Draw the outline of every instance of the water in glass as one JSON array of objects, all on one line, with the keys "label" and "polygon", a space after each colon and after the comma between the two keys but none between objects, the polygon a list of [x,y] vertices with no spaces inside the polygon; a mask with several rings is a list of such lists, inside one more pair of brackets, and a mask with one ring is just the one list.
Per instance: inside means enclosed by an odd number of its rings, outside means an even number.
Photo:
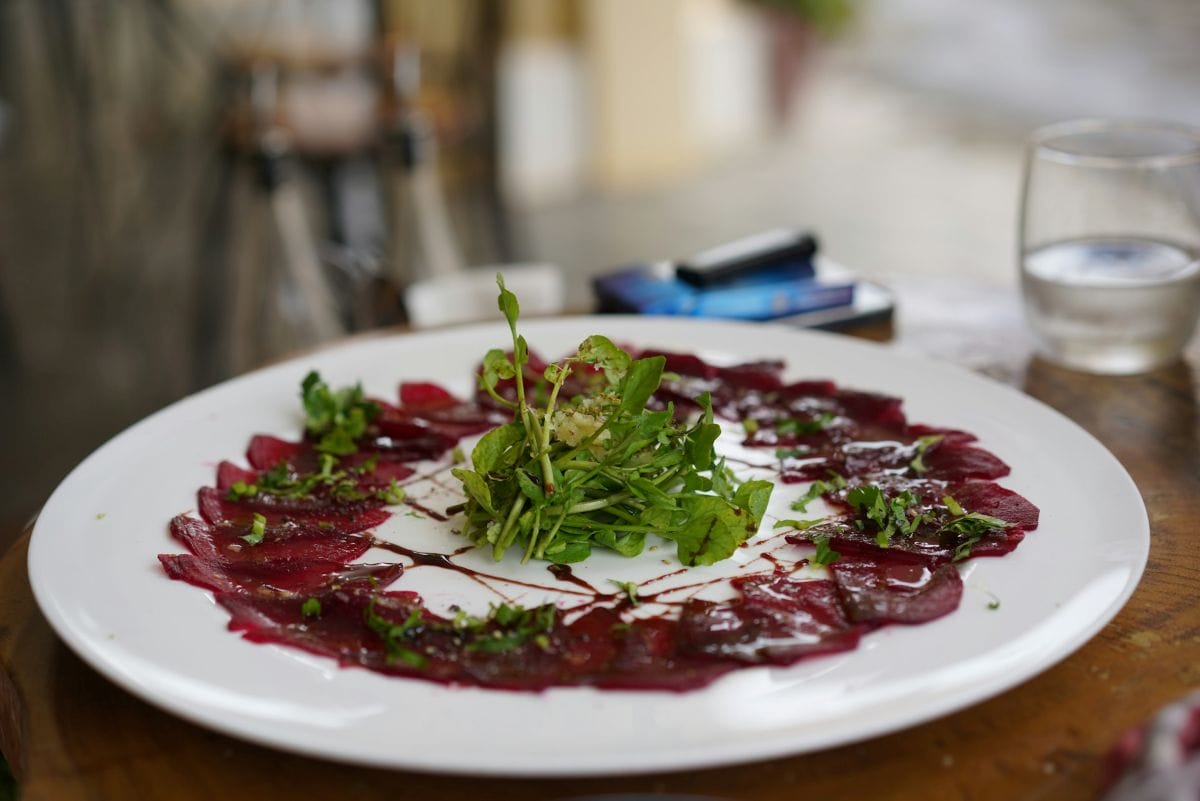
[{"label": "water in glass", "polygon": [[1101,373],[1136,373],[1171,361],[1192,336],[1200,300],[1200,253],[1171,242],[1129,237],[1080,239],[1043,245],[1024,253],[1023,287],[1029,319],[1043,352],[1058,361]]}]

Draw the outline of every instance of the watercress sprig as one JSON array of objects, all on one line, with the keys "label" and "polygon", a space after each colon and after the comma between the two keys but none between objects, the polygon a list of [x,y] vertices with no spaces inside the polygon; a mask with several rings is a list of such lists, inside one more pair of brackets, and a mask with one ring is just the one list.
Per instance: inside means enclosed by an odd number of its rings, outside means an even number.
[{"label": "watercress sprig", "polygon": [[[586,337],[573,355],[546,366],[535,389],[526,385],[529,347],[517,329],[519,303],[498,275],[498,309],[504,314],[512,337],[511,355],[497,348],[486,353],[478,381],[483,391],[513,413],[513,421],[486,434],[472,451],[472,468],[453,469],[467,496],[463,533],[479,546],[490,546],[497,561],[515,544],[522,550],[522,560],[539,559],[562,563],[584,560],[598,546],[632,557],[643,550],[648,533],[675,541],[679,558],[687,565],[709,564],[726,558],[758,528],[774,485],[764,480],[737,483],[713,447],[720,434],[707,394],[696,399],[702,413],[691,423],[676,421],[673,406],[655,410],[645,408],[663,379],[664,356],[635,359],[603,335]],[[584,369],[594,374],[595,391],[564,399],[568,378]],[[516,400],[500,391],[501,381],[512,381]]]}]

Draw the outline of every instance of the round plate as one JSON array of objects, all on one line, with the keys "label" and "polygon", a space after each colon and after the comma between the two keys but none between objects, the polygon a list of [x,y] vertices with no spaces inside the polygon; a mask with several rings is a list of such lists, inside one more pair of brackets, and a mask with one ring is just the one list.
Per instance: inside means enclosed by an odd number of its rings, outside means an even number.
[{"label": "round plate", "polygon": [[[177,403],[115,437],[76,468],[53,494],[35,526],[28,568],[35,598],[54,629],[85,661],[128,691],[185,718],[225,733],[296,752],[362,764],[458,773],[539,776],[621,774],[721,765],[829,747],[899,729],[967,706],[1020,683],[1072,653],[1112,618],[1131,594],[1148,558],[1149,530],[1145,509],[1132,480],[1104,447],[1070,420],[1015,390],[955,367],[868,343],[778,326],[594,316],[521,323],[532,348],[556,357],[593,332],[645,347],[692,351],[719,363],[783,357],[789,377],[834,378],[840,385],[902,396],[909,420],[969,430],[1013,468],[1003,483],[1041,507],[1041,526],[1006,558],[972,560],[962,567],[966,590],[959,610],[927,625],[886,627],[867,636],[857,650],[781,668],[752,668],[734,672],[705,689],[682,694],[565,688],[529,693],[449,687],[353,669],[289,648],[252,644],[225,630],[228,616],[205,591],[165,578],[155,555],[182,550],[166,531],[170,517],[195,508],[195,490],[211,482],[216,462],[241,454],[254,432],[294,438],[301,430],[298,384],[309,369],[318,369],[332,386],[362,380],[369,394],[391,399],[400,380],[434,380],[463,395],[471,390],[471,369],[486,350],[509,341],[503,324],[355,341],[243,376]],[[396,586],[418,588],[433,604],[458,597],[467,608],[487,601],[449,582],[448,571],[412,570]],[[661,567],[662,552],[629,560],[600,553],[584,564],[593,581],[644,577],[648,559]],[[380,536],[462,543],[444,525],[399,514],[381,529]],[[778,486],[776,505],[802,494],[803,485]],[[520,571],[506,561],[489,572]]]}]

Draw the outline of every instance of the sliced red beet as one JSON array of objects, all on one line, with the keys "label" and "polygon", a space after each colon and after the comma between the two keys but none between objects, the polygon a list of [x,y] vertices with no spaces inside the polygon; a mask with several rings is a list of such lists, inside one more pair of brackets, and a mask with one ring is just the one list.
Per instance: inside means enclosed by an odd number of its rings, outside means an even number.
[{"label": "sliced red beet", "polygon": [[255,471],[241,467],[229,461],[222,461],[218,466],[216,482],[216,488],[222,492],[227,492],[235,483],[240,482],[247,484],[254,484],[257,480],[258,475]]},{"label": "sliced red beet", "polygon": [[733,584],[743,595],[741,603],[718,604],[693,600],[685,606],[679,623],[680,651],[750,663],[790,664],[804,657],[850,650],[855,647],[864,628],[848,621],[840,605],[834,584],[829,581],[792,581],[783,575],[734,579]]},{"label": "sliced red beet", "polygon": [[720,676],[736,668],[736,663],[724,662],[707,657],[682,655],[677,652],[677,622],[660,616],[636,620],[616,630],[617,652],[607,671],[592,682],[595,686],[613,689],[653,689],[683,692],[707,685]]},{"label": "sliced red beet", "polygon": [[930,448],[924,456],[925,477],[951,481],[962,481],[968,479],[994,479],[1009,475],[1010,467],[989,451],[977,447],[967,446],[953,446],[940,443]]},{"label": "sliced red beet", "polygon": [[846,416],[860,423],[884,426],[902,432],[906,426],[906,420],[902,408],[902,399],[882,394],[841,389],[835,392],[834,396],[843,409]]},{"label": "sliced red beet", "polygon": [[[343,664],[360,664],[381,669],[386,663],[384,641],[364,624],[364,615],[372,594],[362,590],[346,590],[329,590],[313,595],[320,607],[320,614],[306,616],[302,610],[307,597],[275,598],[251,595],[241,592],[216,594],[216,600],[231,613],[229,630],[241,632],[244,638],[255,642],[288,644],[317,654],[336,658]],[[405,607],[410,611],[418,604],[409,600]]]},{"label": "sliced red beet", "polygon": [[266,527],[263,539],[258,545],[250,545],[242,539],[248,532],[248,527],[231,525],[213,526],[204,521],[185,515],[179,515],[170,522],[170,533],[193,554],[203,559],[218,560],[229,563],[247,561],[270,562],[274,560],[295,561],[327,561],[345,564],[363,555],[371,547],[372,539],[362,535],[293,524]]},{"label": "sliced red beet", "polygon": [[717,368],[717,378],[726,386],[736,390],[755,390],[760,392],[780,389],[783,385],[781,377],[785,364],[781,361],[762,361],[742,364],[729,367]]},{"label": "sliced red beet", "polygon": [[256,512],[266,517],[268,527],[288,523],[300,524],[316,528],[322,525],[346,533],[360,532],[380,525],[391,515],[382,508],[382,502],[373,500],[344,503],[335,503],[326,498],[285,498],[261,493],[247,500],[233,502],[216,488],[206,487],[198,490],[198,509],[204,519],[215,526],[227,524],[250,526]]},{"label": "sliced red beet", "polygon": [[425,383],[404,383],[400,388],[401,407],[392,407],[381,403],[383,418],[398,421],[409,420],[454,440],[486,431],[511,419],[511,413],[499,412],[493,408],[480,405],[473,401],[460,400],[438,385]]},{"label": "sliced red beet", "polygon": [[316,592],[332,586],[360,586],[364,588],[386,587],[401,575],[403,568],[399,563],[346,565],[340,562],[323,560],[293,559],[251,560],[231,561],[201,558],[190,554],[166,555],[159,555],[160,562],[169,576],[215,592],[231,592],[264,593],[275,589],[293,593]]},{"label": "sliced red beet", "polygon": [[781,401],[788,401],[808,397],[826,397],[834,395],[837,390],[837,386],[833,381],[825,380],[804,380],[791,383],[782,388],[778,394]]},{"label": "sliced red beet", "polygon": [[969,444],[977,441],[977,437],[969,432],[953,429],[937,427],[923,424],[911,424],[908,428],[908,432],[913,438],[930,437],[939,437],[944,445],[956,446]]},{"label": "sliced red beet", "polygon": [[663,356],[665,360],[664,371],[675,373],[684,376],[696,377],[710,380],[716,378],[719,372],[718,368],[691,354],[671,352],[651,349],[642,352],[641,359],[656,356]]},{"label": "sliced red beet", "polygon": [[847,616],[851,621],[876,624],[891,623],[913,624],[926,622],[948,614],[958,608],[963,588],[961,578],[955,566],[947,563],[931,566],[876,553],[869,557],[844,555],[829,567]]},{"label": "sliced red beet", "polygon": [[256,435],[252,439],[247,450],[246,457],[251,466],[258,470],[268,470],[280,462],[294,462],[301,453],[307,449],[305,443],[285,441],[276,437],[265,435]]},{"label": "sliced red beet", "polygon": [[378,431],[378,436],[361,443],[360,447],[367,452],[378,452],[398,461],[408,461],[429,460],[438,458],[456,444],[458,437],[448,436],[406,416],[391,416],[386,410],[373,423],[372,427]]},{"label": "sliced red beet", "polygon": [[[830,547],[842,554],[876,560],[909,556],[930,566],[953,561],[959,544],[957,534],[939,533],[937,525],[922,525],[913,536],[894,536],[886,549],[876,543],[874,530],[860,530],[844,522],[834,521],[819,525],[807,530],[804,535],[787,535],[786,540],[798,544],[808,544],[812,535],[828,536]],[[969,553],[970,557],[996,556],[1011,552],[1024,539],[1024,532],[1017,528],[995,530],[973,545]]]},{"label": "sliced red beet", "polygon": [[452,394],[440,386],[432,383],[406,382],[400,385],[398,392],[401,405],[410,411],[420,411],[443,408],[460,403]]},{"label": "sliced red beet", "polygon": [[1016,527],[1028,531],[1038,527],[1040,513],[1039,509],[1022,496],[990,481],[969,481],[950,484],[945,491],[967,511],[989,515],[1011,523]]}]

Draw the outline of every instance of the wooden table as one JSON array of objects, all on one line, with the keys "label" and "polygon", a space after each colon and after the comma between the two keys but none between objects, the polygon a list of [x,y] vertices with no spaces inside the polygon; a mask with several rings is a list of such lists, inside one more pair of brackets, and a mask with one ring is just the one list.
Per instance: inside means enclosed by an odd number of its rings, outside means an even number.
[{"label": "wooden table", "polygon": [[[1200,570],[1200,442],[1196,378],[1187,362],[1140,377],[1108,378],[1071,373],[1030,358],[1013,294],[940,284],[906,286],[895,338],[900,345],[959,362],[1015,385],[1073,418],[1110,448],[1133,475],[1149,507],[1153,541],[1146,575],[1127,607],[1099,635],[1063,663],[999,697],[925,725],[855,745],[740,767],[648,776],[553,781],[474,779],[352,768],[257,747],[188,724],[129,696],[87,667],[57,640],[32,602],[25,567],[28,533],[0,560],[0,745],[22,784],[24,801],[146,798],[169,799],[508,799],[530,801],[615,792],[680,793],[735,799],[943,798],[1064,801],[1095,798],[1102,782],[1104,754],[1121,733],[1200,684],[1200,608],[1196,594]],[[877,329],[860,333],[885,339],[890,331]],[[1194,346],[1187,359],[1193,364],[1200,355]]]}]

